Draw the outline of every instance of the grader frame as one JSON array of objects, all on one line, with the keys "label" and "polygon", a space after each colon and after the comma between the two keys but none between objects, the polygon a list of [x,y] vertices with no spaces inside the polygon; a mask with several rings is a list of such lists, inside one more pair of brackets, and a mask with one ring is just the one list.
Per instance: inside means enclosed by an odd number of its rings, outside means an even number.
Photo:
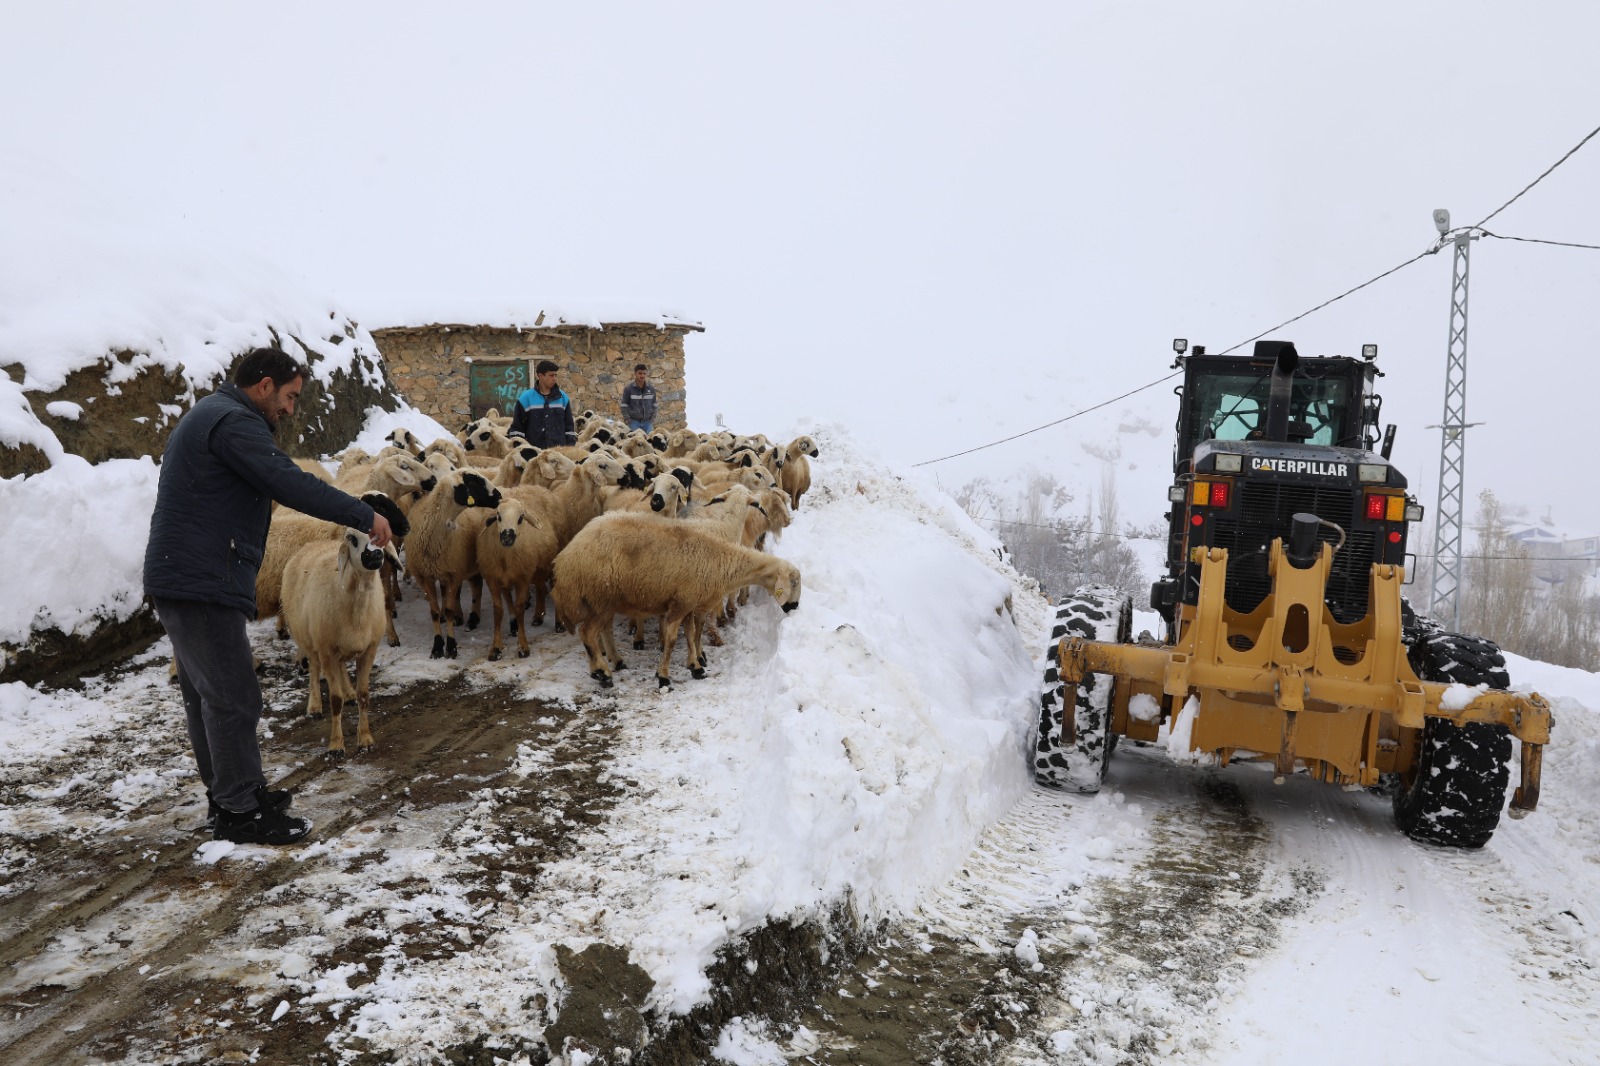
[{"label": "grader frame", "polygon": [[[1199,593],[1194,604],[1179,604],[1174,644],[1111,644],[1069,636],[1058,645],[1060,678],[1070,693],[1088,672],[1115,677],[1110,731],[1137,740],[1156,741],[1160,717],[1174,722],[1191,697],[1198,697],[1190,750],[1216,753],[1222,764],[1249,756],[1271,757],[1279,781],[1302,763],[1313,777],[1331,783],[1372,786],[1386,773],[1408,774],[1415,766],[1426,718],[1503,725],[1520,743],[1520,779],[1509,808],[1514,818],[1533,811],[1538,804],[1543,747],[1551,737],[1549,704],[1537,694],[1473,689],[1419,680],[1408,661],[1401,631],[1401,565],[1374,563],[1370,568],[1369,612],[1349,625],[1336,622],[1324,602],[1335,547],[1327,542],[1304,570],[1292,565],[1279,538],[1270,547],[1271,594],[1249,613],[1234,611],[1224,599],[1229,553],[1223,548],[1194,547],[1189,558],[1199,566]],[[1130,715],[1130,700],[1144,694],[1161,704],[1162,716]]]}]

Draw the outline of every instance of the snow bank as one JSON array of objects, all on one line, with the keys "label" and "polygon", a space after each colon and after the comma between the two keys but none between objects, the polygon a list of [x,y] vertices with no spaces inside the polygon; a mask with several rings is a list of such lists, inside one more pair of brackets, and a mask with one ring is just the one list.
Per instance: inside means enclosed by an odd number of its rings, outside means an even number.
[{"label": "snow bank", "polygon": [[0,481],[0,543],[26,548],[27,556],[0,568],[0,643],[23,644],[34,631],[54,628],[68,634],[88,632],[104,621],[125,620],[137,610],[143,598],[142,563],[155,496],[157,467],[149,458],[109,461],[93,466],[76,456],[62,455],[54,467],[35,476]]},{"label": "snow bank", "polygon": [[[764,594],[739,616],[729,647],[709,652],[722,677],[715,687],[691,682],[646,711],[634,744],[618,756],[614,774],[640,781],[638,806],[621,809],[605,829],[605,849],[584,847],[582,868],[551,873],[595,886],[584,907],[606,914],[604,941],[631,945],[632,958],[654,978],[656,1006],[676,1013],[690,1010],[711,992],[704,972],[728,937],[778,919],[806,920],[847,902],[868,918],[906,911],[920,892],[944,879],[987,827],[1030,786],[1025,746],[1038,684],[1034,657],[1048,608],[1029,582],[999,558],[998,545],[929,481],[898,477],[861,457],[841,429],[812,429],[822,454],[812,465],[813,487],[774,552],[797,563],[804,579],[800,610],[783,616]],[[617,857],[610,868],[595,868],[594,854],[602,850]],[[627,855],[649,855],[647,871],[631,867]]]}]

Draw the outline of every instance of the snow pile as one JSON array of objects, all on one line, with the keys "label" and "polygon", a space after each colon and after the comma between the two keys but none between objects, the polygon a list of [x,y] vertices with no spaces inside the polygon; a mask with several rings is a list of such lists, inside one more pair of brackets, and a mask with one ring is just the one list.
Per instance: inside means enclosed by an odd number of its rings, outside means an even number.
[{"label": "snow pile", "polygon": [[[998,545],[928,483],[898,478],[862,459],[839,429],[814,430],[823,457],[813,462],[814,486],[775,551],[800,566],[804,583],[800,609],[785,616],[765,597],[738,617],[738,641],[711,654],[726,661],[720,686],[665,696],[613,772],[638,781],[649,801],[621,812],[603,832],[616,865],[596,866],[592,846],[567,876],[590,887],[584,909],[606,914],[603,940],[631,945],[632,958],[656,980],[656,1005],[680,1013],[704,1001],[711,990],[704,971],[727,938],[773,920],[817,916],[848,900],[866,917],[901,911],[952,869],[986,827],[1029,788],[1024,748],[1037,682],[1032,653],[1046,605],[996,553]],[[642,881],[626,856],[649,854],[649,877]],[[1032,620],[1020,628],[1011,611]]]},{"label": "snow pile", "polygon": [[[1540,802],[1536,812],[1517,822],[1505,821],[1488,847],[1504,853],[1519,865],[1537,872],[1540,884],[1560,906],[1553,907],[1565,925],[1561,931],[1571,938],[1590,967],[1600,968],[1600,899],[1587,887],[1594,883],[1593,860],[1600,852],[1600,821],[1595,818],[1595,797],[1600,795],[1600,674],[1506,655],[1514,688],[1537,691],[1550,702],[1552,714],[1551,743],[1545,748]],[[1517,762],[1513,755],[1511,788],[1517,784]]]},{"label": "snow pile", "polygon": [[193,390],[209,389],[239,354],[259,346],[278,346],[311,365],[312,375],[325,383],[359,365],[366,374],[379,353],[370,334],[277,266],[247,254],[187,246],[165,235],[128,226],[63,175],[15,156],[0,155],[0,245],[8,252],[0,261],[0,366],[10,368],[11,378],[0,378],[0,446],[31,444],[59,462],[60,449],[53,435],[30,411],[21,392],[51,392],[61,387],[71,372],[106,360],[114,352],[131,351],[135,358],[110,365],[106,383],[115,386],[154,366],[180,374]]},{"label": "snow pile", "polygon": [[75,456],[63,455],[52,468],[32,477],[0,480],[0,543],[31,548],[25,565],[0,566],[0,643],[24,644],[33,632],[53,628],[68,634],[85,632],[108,620],[127,620],[138,608],[143,598],[142,563],[155,498],[157,467],[150,459],[108,461],[94,466]]}]

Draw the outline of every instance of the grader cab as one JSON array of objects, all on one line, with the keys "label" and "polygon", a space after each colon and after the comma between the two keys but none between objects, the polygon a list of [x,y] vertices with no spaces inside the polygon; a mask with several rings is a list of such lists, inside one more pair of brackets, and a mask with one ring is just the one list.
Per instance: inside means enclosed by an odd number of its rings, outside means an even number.
[{"label": "grader cab", "polygon": [[1481,847],[1494,832],[1504,805],[1512,738],[1520,743],[1520,780],[1509,809],[1518,818],[1537,805],[1542,751],[1552,723],[1547,704],[1538,694],[1511,692],[1503,656],[1492,642],[1455,633],[1411,610],[1402,593],[1408,534],[1423,512],[1390,460],[1393,426],[1380,441],[1375,356],[1301,358],[1291,342],[1258,342],[1252,356],[1219,356],[1177,346],[1182,371],[1166,574],[1153,585],[1150,605],[1165,621],[1165,639],[1131,643],[1131,598],[1116,589],[1087,585],[1059,601],[1035,744],[1034,767],[1040,781],[1084,792],[1098,791],[1118,736],[1154,742],[1161,728],[1223,764],[1242,759],[1269,759],[1279,780],[1297,772],[1334,784],[1391,787],[1397,824],[1411,838],[1448,846]]}]

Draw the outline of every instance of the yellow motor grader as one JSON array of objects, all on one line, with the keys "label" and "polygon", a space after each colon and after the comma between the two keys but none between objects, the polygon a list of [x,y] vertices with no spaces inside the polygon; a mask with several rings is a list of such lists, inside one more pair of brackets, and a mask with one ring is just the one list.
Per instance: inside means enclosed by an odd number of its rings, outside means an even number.
[{"label": "yellow motor grader", "polygon": [[1497,828],[1508,782],[1512,737],[1520,743],[1520,781],[1509,807],[1514,818],[1535,809],[1552,716],[1538,694],[1512,692],[1502,653],[1490,641],[1456,634],[1412,610],[1402,594],[1408,533],[1423,512],[1392,462],[1393,426],[1380,438],[1375,355],[1301,358],[1290,341],[1258,341],[1251,356],[1213,355],[1175,343],[1182,369],[1166,574],[1152,588],[1151,605],[1166,622],[1165,640],[1132,642],[1130,597],[1105,586],[1084,586],[1058,602],[1033,757],[1036,776],[1043,782],[1083,792],[1098,791],[1118,736],[1154,742],[1163,723],[1193,751],[1214,754],[1224,767],[1232,760],[1270,759],[1279,778],[1298,772],[1334,784],[1392,787],[1396,822],[1409,837],[1443,846],[1481,847]]}]

